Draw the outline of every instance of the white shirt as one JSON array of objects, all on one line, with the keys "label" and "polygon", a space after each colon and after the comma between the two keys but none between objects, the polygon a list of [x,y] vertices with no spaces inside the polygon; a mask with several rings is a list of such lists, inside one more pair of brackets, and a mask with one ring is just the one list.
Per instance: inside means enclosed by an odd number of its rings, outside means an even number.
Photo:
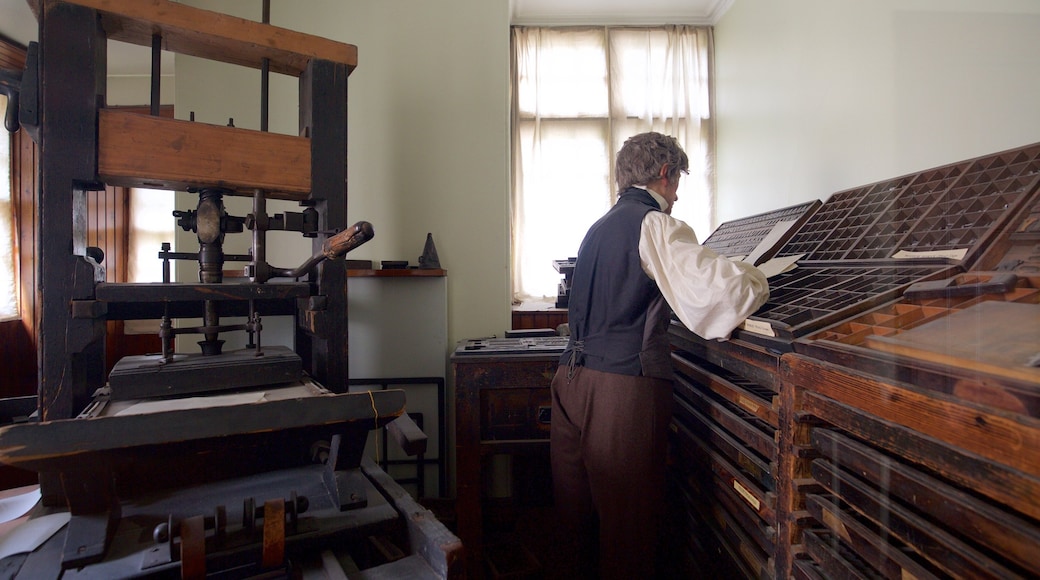
[{"label": "white shirt", "polygon": [[[663,212],[650,211],[643,219],[638,249],[642,268],[647,275],[656,282],[664,297],[678,318],[690,331],[705,339],[724,338],[767,300],[769,295],[767,276],[751,264],[733,261],[700,244],[693,229],[685,223]],[[647,190],[663,209],[667,205],[663,197],[651,190]]]}]

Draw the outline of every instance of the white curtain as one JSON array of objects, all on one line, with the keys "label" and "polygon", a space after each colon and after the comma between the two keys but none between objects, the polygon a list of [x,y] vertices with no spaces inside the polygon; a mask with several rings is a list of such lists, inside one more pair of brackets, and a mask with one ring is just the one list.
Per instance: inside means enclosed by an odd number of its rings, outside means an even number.
[{"label": "white curtain", "polygon": [[614,155],[629,135],[652,130],[676,136],[690,158],[690,175],[683,179],[673,215],[691,224],[703,240],[714,228],[713,121],[711,98],[712,29],[703,27],[666,26],[662,27],[590,27],[572,28],[514,27],[512,35],[513,71],[513,132],[512,266],[514,302],[556,297],[561,276],[553,267],[553,261],[573,257],[587,228],[613,204],[616,194],[613,178]]}]

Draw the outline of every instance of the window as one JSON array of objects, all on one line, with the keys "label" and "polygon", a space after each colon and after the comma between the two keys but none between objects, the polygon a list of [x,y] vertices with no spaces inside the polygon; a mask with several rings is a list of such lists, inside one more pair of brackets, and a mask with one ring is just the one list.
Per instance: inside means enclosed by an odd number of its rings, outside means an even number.
[{"label": "window", "polygon": [[512,28],[513,84],[513,111],[512,264],[514,301],[526,301],[555,297],[560,279],[551,262],[574,256],[588,227],[612,205],[617,194],[613,179],[613,158],[625,139],[634,134],[654,130],[677,137],[690,158],[690,175],[682,179],[674,216],[689,223],[703,240],[714,226],[713,127],[710,96],[712,29],[688,26],[657,27],[570,27],[562,28],[516,27]]},{"label": "window", "polygon": [[174,200],[173,192],[135,188],[130,190],[129,256],[127,282],[163,282],[162,262],[158,257],[163,242],[172,242],[174,237],[175,223],[173,216]]},{"label": "window", "polygon": [[[7,130],[0,127],[0,321],[18,316],[17,287],[15,274],[13,213],[12,200],[11,149],[12,137]],[[0,95],[0,116],[7,109],[7,96]]]}]

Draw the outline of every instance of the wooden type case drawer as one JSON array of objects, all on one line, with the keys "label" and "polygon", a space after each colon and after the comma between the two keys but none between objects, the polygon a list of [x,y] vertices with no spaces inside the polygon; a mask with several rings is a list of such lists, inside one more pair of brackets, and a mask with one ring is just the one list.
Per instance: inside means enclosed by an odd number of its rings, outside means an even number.
[{"label": "wooden type case drawer", "polygon": [[[1040,189],[1033,194],[1033,198],[1009,228],[1002,232],[1002,236],[992,244],[973,267],[974,270],[995,270],[1014,273],[1024,277],[1040,276]],[[1040,165],[1033,170],[1040,175]]]},{"label": "wooden type case drawer", "polygon": [[[774,548],[775,529],[761,518],[738,492],[717,475],[718,467],[706,446],[680,425],[673,424],[674,445],[673,451],[677,465],[670,472],[670,479],[673,485],[669,500],[672,504],[671,517],[682,514],[687,536],[687,541],[701,550],[720,550],[728,554],[731,563],[741,569],[743,578],[772,578],[770,558]],[[710,553],[701,557],[712,557],[716,555]]]},{"label": "wooden type case drawer", "polygon": [[675,460],[671,472],[694,519],[698,518],[712,528],[713,540],[724,548],[749,577],[770,577],[774,576],[772,560],[776,541],[777,504],[775,470],[777,448],[775,442],[777,418],[773,392],[703,361],[694,362],[689,354],[677,354],[672,356],[676,371],[674,415],[671,430]]},{"label": "wooden type case drawer", "polygon": [[[723,223],[703,241],[702,245],[726,257],[741,259],[756,255],[755,263],[759,264],[771,258],[782,245],[823,203],[818,200],[812,200],[800,204]],[[763,247],[762,243],[768,240],[773,244],[769,247]]]},{"label": "wooden type case drawer", "polygon": [[[679,400],[685,402],[695,411],[704,417],[708,423],[719,425],[724,429],[743,446],[753,451],[768,461],[775,462],[777,450],[776,443],[776,428],[747,410],[745,405],[737,405],[711,391],[680,372],[675,377],[675,393]],[[742,390],[740,396],[750,404],[753,400],[760,410],[768,409],[769,405],[763,398],[753,396],[750,391]],[[736,386],[729,382],[729,386]]]},{"label": "wooden type case drawer", "polygon": [[[664,562],[663,578],[763,578],[769,576],[767,569],[768,555],[748,542],[733,544],[723,533],[726,527],[732,526],[730,513],[706,500],[694,480],[672,472],[668,480],[668,507],[665,523],[668,533],[662,538],[664,550],[669,556]],[[727,556],[720,559],[720,553]]]},{"label": "wooden type case drawer", "polygon": [[[714,428],[710,419],[706,423],[703,417],[691,412],[695,409],[677,398],[673,430],[678,430],[679,439],[692,443],[688,448],[696,456],[689,459],[697,465],[710,467],[711,471],[728,493],[736,493],[744,505],[769,525],[774,525],[776,521],[776,505],[775,482],[771,476],[772,468],[768,457],[756,456],[754,451],[741,445],[740,440],[728,439],[720,448],[710,444],[706,440],[717,439],[726,432]],[[699,436],[698,432],[703,433],[708,437]],[[775,451],[772,455],[775,462]]]},{"label": "wooden type case drawer", "polygon": [[790,342],[901,296],[904,289],[918,282],[948,278],[972,267],[991,246],[1002,246],[1001,238],[1031,204],[1040,186],[1040,143],[938,167],[835,193],[807,220],[776,255],[780,256],[801,256],[796,269],[770,278],[770,300],[751,316],[752,327],[764,329],[759,333],[737,330],[736,336],[784,350]]},{"label": "wooden type case drawer", "polygon": [[[995,369],[983,362],[965,358],[956,360],[954,364],[943,364],[930,355],[913,356],[911,351],[888,347],[880,341],[897,341],[902,334],[927,324],[941,324],[945,318],[958,313],[982,311],[979,307],[991,302],[1031,305],[1040,310],[1040,277],[1007,277],[1008,273],[994,272],[973,272],[948,279],[946,289],[925,293],[908,292],[908,296],[888,303],[795,341],[794,351],[834,364],[888,377],[892,380],[953,395],[961,399],[1036,417],[1040,416],[1040,379],[1030,380],[1029,372],[1040,377],[1040,371],[1007,369]],[[977,328],[960,328],[950,321],[949,339],[952,343],[977,338]],[[996,348],[983,345],[977,349],[978,355]],[[1032,339],[1028,339],[1029,328],[1023,328],[1028,340],[1040,339],[1034,327]],[[1023,342],[1020,349],[1028,349],[1028,344]],[[993,282],[999,278],[1005,282],[1001,284]]]},{"label": "wooden type case drawer", "polygon": [[[803,536],[804,553],[809,557],[814,575],[806,577],[815,578],[884,578],[898,580],[912,578],[916,580],[937,580],[943,576],[937,576],[911,559],[905,554],[887,544],[880,548],[885,551],[878,553],[872,551],[884,540],[870,532],[865,532],[852,519],[834,522],[840,527],[841,532],[825,529],[806,530]],[[813,495],[810,500],[820,499],[820,496]],[[865,536],[856,534],[863,532]]]},{"label": "wooden type case drawer", "polygon": [[681,364],[684,360],[714,368],[724,369],[722,375],[729,377],[740,377],[777,394],[780,388],[778,376],[779,360],[782,352],[743,340],[733,339],[725,341],[705,340],[695,335],[680,322],[674,320],[669,328],[670,342],[675,350],[672,363]]},{"label": "wooden type case drawer", "polygon": [[774,547],[775,529],[768,519],[775,508],[775,499],[772,494],[741,475],[737,468],[679,422],[674,422],[672,427],[674,459],[680,464],[672,467],[671,474],[680,490],[691,498],[687,507],[707,519],[720,523],[722,512],[716,511],[720,508],[726,513],[725,521],[738,525],[764,552],[771,553]]},{"label": "wooden type case drawer", "polygon": [[825,455],[812,463],[812,474],[832,495],[809,496],[810,512],[839,536],[855,546],[856,551],[877,568],[887,567],[902,574],[908,571],[919,579],[925,571],[934,576],[1011,578],[1037,572],[1036,551],[1040,544],[1040,529],[1037,524],[979,498],[969,490],[961,489],[896,458],[830,429],[820,428],[813,432],[813,444]]},{"label": "wooden type case drawer", "polygon": [[962,252],[961,265],[970,267],[1029,202],[1040,185],[1040,142],[1029,145],[925,170],[838,192],[831,196],[778,252],[779,256],[805,255],[803,260],[812,262],[889,260],[899,252]]},{"label": "wooden type case drawer", "polygon": [[774,428],[779,426],[777,411],[777,395],[773,390],[762,387],[756,383],[704,360],[695,360],[683,353],[673,353],[672,360],[676,372],[683,376],[688,384],[698,385],[704,390],[709,391],[735,405]]},{"label": "wooden type case drawer", "polygon": [[[819,426],[812,431],[813,446],[822,456],[812,462],[812,475],[828,492],[808,495],[808,512],[877,567],[909,569],[914,564],[939,577],[1019,577],[1040,574],[1035,555],[1040,548],[1040,458],[1033,452],[1040,443],[1040,420],[960,400],[955,397],[881,379],[792,354],[784,359],[784,380],[800,391],[800,413],[841,427],[841,431]],[[911,564],[893,557],[891,550],[913,557]]]},{"label": "wooden type case drawer", "polygon": [[[770,443],[778,423],[776,412],[776,396],[770,391],[705,363],[698,365],[679,355],[672,355],[677,374],[674,416],[677,421],[738,467],[753,481],[767,491],[775,491],[775,446]],[[713,408],[708,401],[726,401],[736,406],[736,410],[717,403]],[[748,445],[747,437],[754,439],[755,445]],[[744,437],[738,437],[735,433],[745,433]],[[748,415],[755,419],[748,424]],[[705,405],[713,410],[704,412]],[[711,412],[722,420],[712,418]]]},{"label": "wooden type case drawer", "polygon": [[480,394],[481,434],[481,441],[524,440],[549,439],[551,408],[551,395],[549,387],[517,388],[500,388],[483,390]]}]

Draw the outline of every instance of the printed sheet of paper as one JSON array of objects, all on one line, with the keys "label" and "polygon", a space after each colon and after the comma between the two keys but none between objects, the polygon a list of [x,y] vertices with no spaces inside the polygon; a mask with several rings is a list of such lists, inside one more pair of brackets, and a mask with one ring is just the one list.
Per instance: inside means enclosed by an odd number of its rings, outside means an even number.
[{"label": "printed sheet of paper", "polygon": [[30,519],[23,522],[7,531],[0,539],[0,559],[16,554],[31,552],[37,548],[69,522],[70,518],[70,512],[60,512]]},{"label": "printed sheet of paper", "polygon": [[759,269],[769,278],[795,269],[797,266],[796,262],[805,256],[802,254],[778,258],[774,258],[758,266]]},{"label": "printed sheet of paper", "polygon": [[753,264],[768,250],[773,247],[795,222],[794,220],[777,222],[768,234],[763,238],[752,252],[745,257],[743,261]]},{"label": "printed sheet of paper", "polygon": [[11,493],[0,498],[0,523],[11,521],[24,515],[40,500],[41,496],[39,485],[34,485],[7,491]]}]

